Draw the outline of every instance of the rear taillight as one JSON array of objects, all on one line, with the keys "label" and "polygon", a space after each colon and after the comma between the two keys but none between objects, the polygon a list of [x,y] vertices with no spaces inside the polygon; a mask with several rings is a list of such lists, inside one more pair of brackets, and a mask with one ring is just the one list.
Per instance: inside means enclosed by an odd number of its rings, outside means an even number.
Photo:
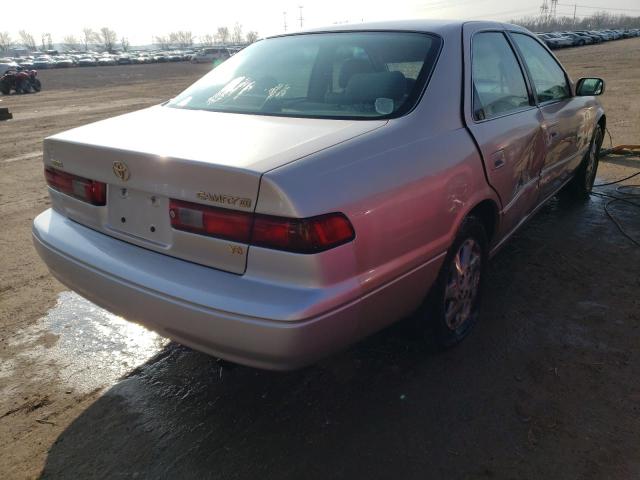
[{"label": "rear taillight", "polygon": [[332,213],[315,217],[300,219],[292,219],[279,217],[256,215],[254,223],[251,244],[268,248],[272,248],[301,253],[312,253],[326,250],[350,241],[354,238],[354,232],[349,220],[341,213]]},{"label": "rear taillight", "polygon": [[170,216],[172,228],[234,241],[241,243],[249,243],[252,219],[250,214],[224,209],[205,206],[194,203],[175,200],[170,201]]},{"label": "rear taillight", "polygon": [[297,219],[241,212],[172,199],[170,203],[170,215],[172,227],[176,229],[257,246],[299,253],[317,253],[346,243],[354,239],[355,235],[353,228],[346,216],[340,213],[334,213],[301,219]]},{"label": "rear taillight", "polygon": [[45,167],[45,177],[48,184],[53,189],[96,206],[104,206],[106,203],[106,183],[99,182],[48,167]]}]

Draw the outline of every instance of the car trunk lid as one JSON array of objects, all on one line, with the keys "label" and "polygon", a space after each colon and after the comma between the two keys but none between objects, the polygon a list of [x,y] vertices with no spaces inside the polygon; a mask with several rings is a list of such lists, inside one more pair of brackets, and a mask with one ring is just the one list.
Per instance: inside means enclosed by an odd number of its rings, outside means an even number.
[{"label": "car trunk lid", "polygon": [[107,184],[107,204],[103,207],[89,205],[68,196],[57,193],[52,194],[54,207],[74,220],[122,240],[187,260],[236,273],[243,273],[246,267],[247,245],[172,229],[169,216],[169,202],[172,198],[228,209],[252,212],[257,200],[261,175],[265,172],[370,131],[383,125],[386,121],[363,121],[287,118],[185,110],[158,106],[81,127],[47,138],[44,147],[44,165]]}]

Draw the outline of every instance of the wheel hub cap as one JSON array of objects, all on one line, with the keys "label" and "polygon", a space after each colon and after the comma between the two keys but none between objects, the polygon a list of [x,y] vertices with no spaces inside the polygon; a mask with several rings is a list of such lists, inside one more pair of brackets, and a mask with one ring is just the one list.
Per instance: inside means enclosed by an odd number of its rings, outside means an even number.
[{"label": "wheel hub cap", "polygon": [[586,186],[587,190],[591,190],[595,178],[596,170],[596,166],[598,138],[594,138],[594,139],[590,148],[587,161],[585,178]]},{"label": "wheel hub cap", "polygon": [[474,312],[474,305],[478,294],[482,265],[482,255],[480,245],[473,239],[467,239],[458,249],[450,264],[445,293],[445,320],[448,327],[452,330],[456,330],[466,323]]}]

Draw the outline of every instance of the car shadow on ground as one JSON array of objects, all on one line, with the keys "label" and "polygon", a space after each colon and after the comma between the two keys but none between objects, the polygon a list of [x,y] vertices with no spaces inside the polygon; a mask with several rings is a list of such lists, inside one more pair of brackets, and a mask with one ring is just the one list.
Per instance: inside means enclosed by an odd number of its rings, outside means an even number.
[{"label": "car shadow on ground", "polygon": [[[638,369],[627,357],[639,337],[638,330],[613,321],[629,322],[636,310],[629,294],[635,280],[615,267],[640,256],[615,234],[615,228],[602,213],[600,200],[577,204],[555,199],[517,235],[493,261],[482,319],[470,338],[456,348],[442,353],[427,349],[408,321],[400,323],[317,365],[290,373],[266,372],[230,364],[172,343],[105,392],[62,433],[49,452],[42,478],[508,478],[574,478],[628,470],[624,460],[639,452],[624,449],[624,422],[620,414],[634,405],[618,399],[628,390],[629,368]],[[613,279],[607,289],[600,288],[601,279],[610,274]]]}]

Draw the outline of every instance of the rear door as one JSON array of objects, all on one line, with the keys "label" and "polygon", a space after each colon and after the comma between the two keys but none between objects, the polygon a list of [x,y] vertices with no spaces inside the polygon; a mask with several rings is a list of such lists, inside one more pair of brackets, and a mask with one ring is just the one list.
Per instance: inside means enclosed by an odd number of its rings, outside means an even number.
[{"label": "rear door", "polygon": [[587,102],[584,97],[573,97],[568,77],[553,55],[536,40],[525,33],[511,32],[510,35],[519,52],[530,78],[536,99],[543,117],[543,127],[547,153],[540,172],[540,181],[541,201],[552,194],[566,182],[580,162],[589,137],[580,127]]},{"label": "rear door", "polygon": [[481,24],[469,23],[464,26],[465,48],[465,99],[464,112],[469,129],[475,138],[482,154],[488,179],[502,201],[503,216],[500,235],[508,234],[532,210],[538,199],[538,176],[544,157],[544,144],[541,126],[542,116],[535,104],[522,67],[519,63],[513,47],[504,31],[492,29],[483,29]]}]

